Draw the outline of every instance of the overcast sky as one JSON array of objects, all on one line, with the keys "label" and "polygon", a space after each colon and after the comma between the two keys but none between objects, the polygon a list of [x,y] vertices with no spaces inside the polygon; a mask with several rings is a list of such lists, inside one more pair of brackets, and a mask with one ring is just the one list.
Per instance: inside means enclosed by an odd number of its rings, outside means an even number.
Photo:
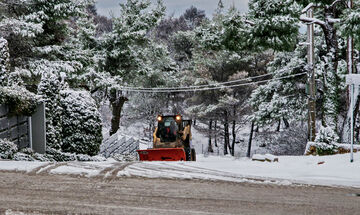
[{"label": "overcast sky", "polygon": [[[178,16],[182,14],[186,9],[193,5],[199,9],[205,10],[207,17],[211,17],[217,7],[218,1],[220,0],[163,0],[164,4],[167,9],[167,15],[173,15]],[[102,15],[110,17],[111,12],[114,16],[118,16],[119,12],[119,3],[125,3],[127,0],[97,0],[96,6],[97,8],[97,12]],[[248,0],[222,0],[225,8],[229,8],[233,3],[237,9],[241,12],[246,12],[248,9]],[[156,3],[157,0],[152,0],[150,1]]]}]

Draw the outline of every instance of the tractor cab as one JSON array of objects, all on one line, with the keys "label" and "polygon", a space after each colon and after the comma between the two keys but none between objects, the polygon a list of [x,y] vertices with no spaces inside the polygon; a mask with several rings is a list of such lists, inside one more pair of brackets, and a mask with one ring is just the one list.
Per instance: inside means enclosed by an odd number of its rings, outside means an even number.
[{"label": "tractor cab", "polygon": [[182,126],[181,121],[176,121],[176,117],[168,116],[164,116],[166,117],[161,117],[161,118],[160,122],[158,119],[158,124],[156,134],[155,134],[157,138],[160,138],[160,142],[176,142],[177,137],[180,131]]}]

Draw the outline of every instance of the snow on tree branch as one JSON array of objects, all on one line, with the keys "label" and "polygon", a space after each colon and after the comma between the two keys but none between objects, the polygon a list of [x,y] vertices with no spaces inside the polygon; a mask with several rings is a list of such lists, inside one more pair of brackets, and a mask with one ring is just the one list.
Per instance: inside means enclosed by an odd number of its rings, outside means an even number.
[{"label": "snow on tree branch", "polygon": [[325,22],[320,20],[316,18],[311,18],[304,16],[306,15],[301,15],[300,18],[301,21],[305,22],[310,24],[313,23],[317,24],[321,26],[325,26]]}]

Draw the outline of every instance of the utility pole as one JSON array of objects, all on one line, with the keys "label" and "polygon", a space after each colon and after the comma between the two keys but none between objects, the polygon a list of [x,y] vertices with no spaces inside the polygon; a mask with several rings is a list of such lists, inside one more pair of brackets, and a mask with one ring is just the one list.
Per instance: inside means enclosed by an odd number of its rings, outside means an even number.
[{"label": "utility pole", "polygon": [[[354,112],[355,100],[354,96],[355,86],[354,84],[351,84],[350,87],[350,111],[351,117],[350,124],[351,122],[350,129],[350,140],[351,144],[350,151],[350,162],[353,162],[353,154],[354,134]],[[352,74],[354,73],[353,52],[353,39],[350,35],[347,39],[347,64],[348,74]],[[352,0],[348,0],[348,8],[351,9],[352,9],[353,5],[353,1]],[[359,87],[357,84],[356,86]]]},{"label": "utility pole", "polygon": [[[308,81],[309,87],[308,109],[308,126],[309,138],[310,142],[315,140],[316,128],[316,100],[315,83],[314,62],[314,25],[311,21],[310,23],[307,23],[307,36],[308,48],[307,59],[309,67]],[[307,11],[306,10],[307,16],[308,18],[312,19],[313,17],[313,7],[309,7]]]}]

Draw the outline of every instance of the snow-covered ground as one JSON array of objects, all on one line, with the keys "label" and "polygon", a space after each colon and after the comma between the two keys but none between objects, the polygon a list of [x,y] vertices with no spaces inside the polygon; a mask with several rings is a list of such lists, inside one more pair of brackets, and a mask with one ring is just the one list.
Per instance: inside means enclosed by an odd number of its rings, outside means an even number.
[{"label": "snow-covered ground", "polygon": [[326,156],[279,156],[279,162],[272,163],[255,161],[245,158],[235,159],[231,157],[226,157],[213,156],[205,157],[199,154],[197,162],[118,162],[112,159],[102,162],[75,162],[59,163],[12,161],[0,161],[0,170],[32,172],[37,174],[47,172],[50,174],[61,174],[80,175],[90,177],[96,176],[103,177],[122,177],[135,176],[155,178],[192,179],[219,180],[239,182],[270,183],[286,185],[293,184],[308,184],[334,186],[345,186],[360,187],[360,153],[355,153],[355,162],[349,163],[349,154]]}]

